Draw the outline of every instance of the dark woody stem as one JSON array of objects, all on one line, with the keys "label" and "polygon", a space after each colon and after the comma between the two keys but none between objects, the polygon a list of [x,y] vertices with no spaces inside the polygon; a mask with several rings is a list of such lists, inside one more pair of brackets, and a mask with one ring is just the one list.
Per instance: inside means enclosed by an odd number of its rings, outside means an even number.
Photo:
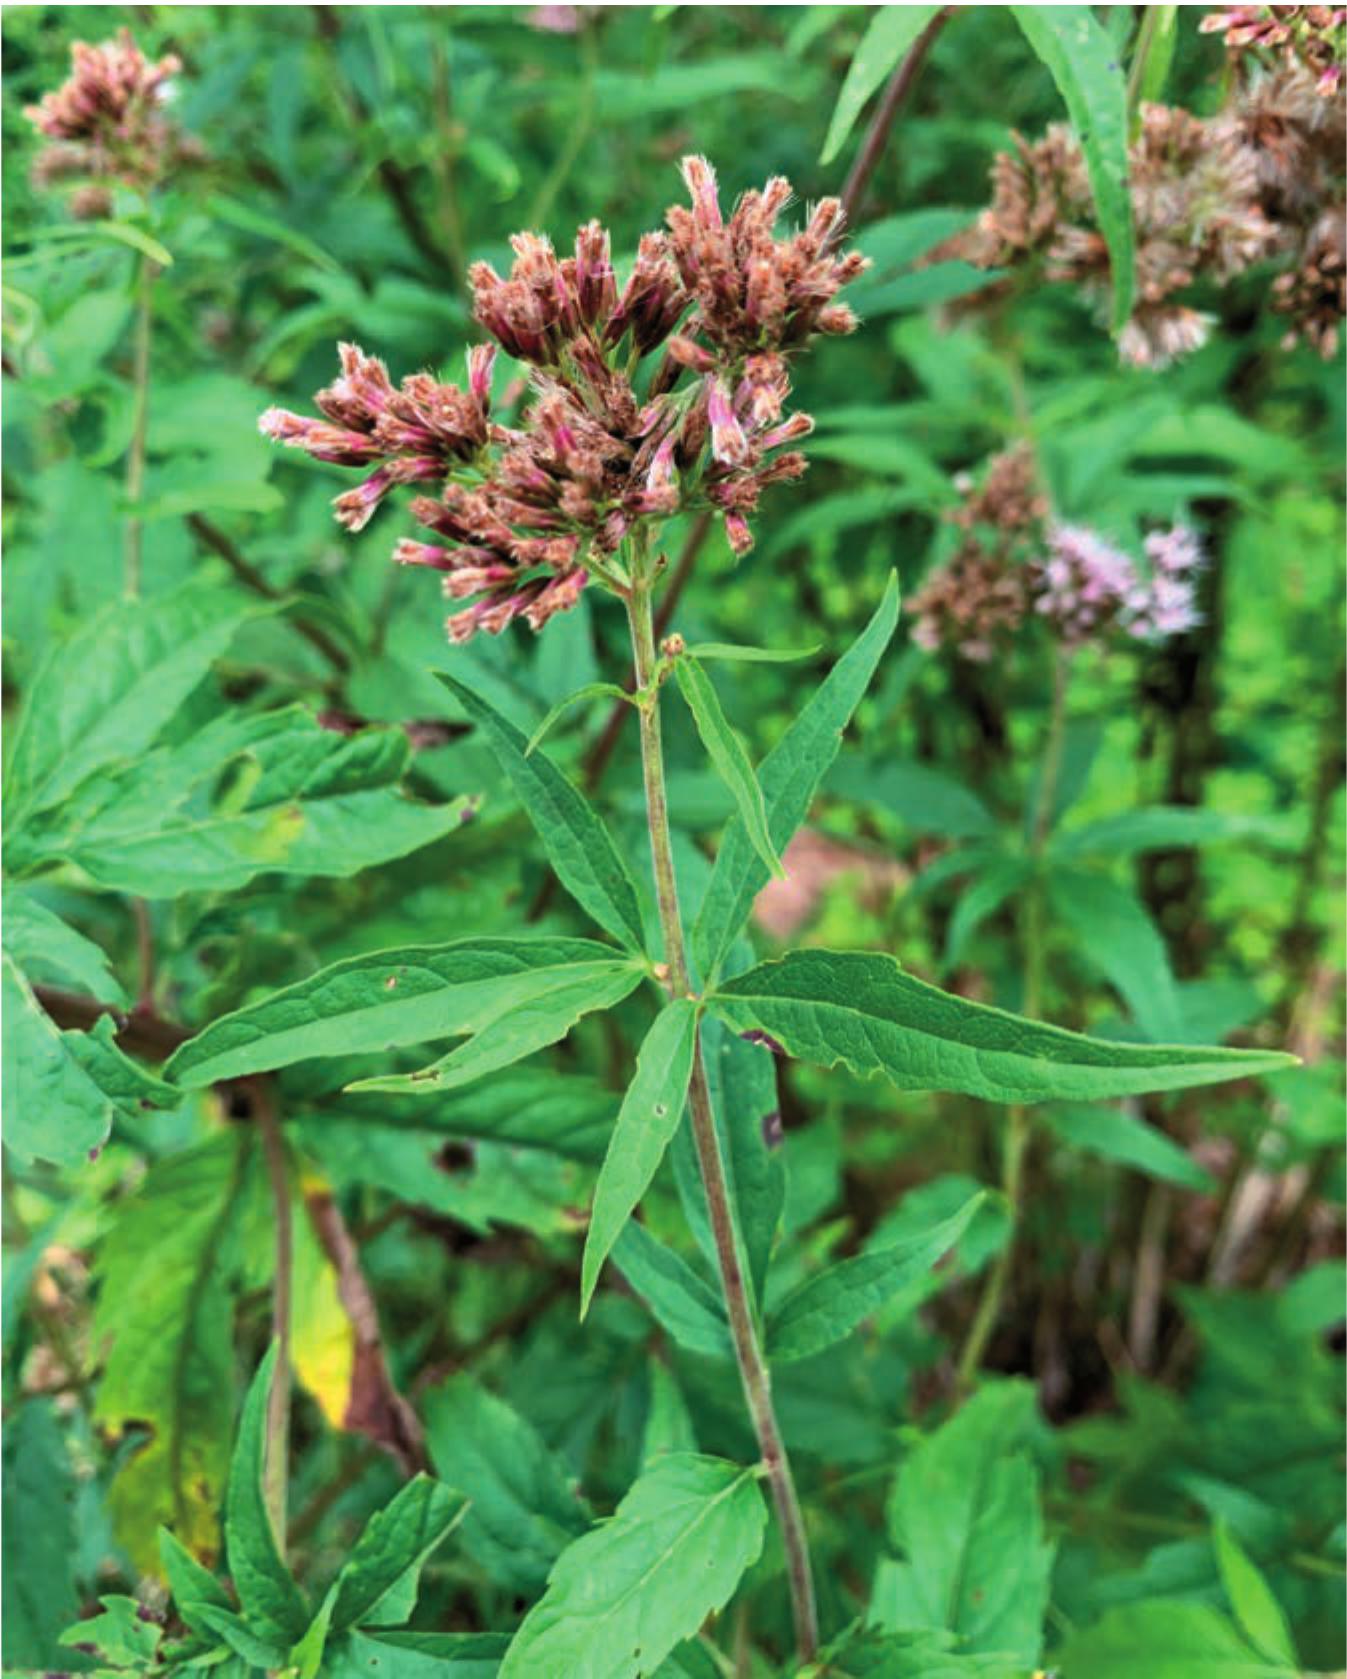
[{"label": "dark woody stem", "polygon": [[[731,1334],[745,1397],[780,1524],[787,1567],[798,1656],[802,1664],[815,1658],[818,1642],[813,1582],[803,1517],[771,1399],[770,1376],[751,1309],[722,1155],[699,1041],[689,1091],[689,1109]],[[637,688],[649,694],[638,707],[647,811],[656,891],[671,993],[676,997],[692,994],[671,849],[657,687],[651,683],[657,659],[650,594],[651,581],[643,553],[633,547],[633,586],[625,599],[633,644]]]}]

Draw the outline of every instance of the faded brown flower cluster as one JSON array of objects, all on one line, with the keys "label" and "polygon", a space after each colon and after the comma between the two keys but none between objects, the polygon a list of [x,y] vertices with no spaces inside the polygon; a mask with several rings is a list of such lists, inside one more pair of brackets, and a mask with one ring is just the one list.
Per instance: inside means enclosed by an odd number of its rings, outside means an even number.
[{"label": "faded brown flower cluster", "polygon": [[1074,649],[1119,633],[1146,642],[1183,633],[1197,625],[1196,580],[1206,561],[1196,533],[1180,525],[1145,538],[1147,569],[1144,575],[1132,558],[1092,528],[1051,521],[1029,448],[1020,444],[992,459],[980,489],[967,479],[958,480],[963,502],[951,517],[962,534],[953,556],[936,570],[910,602],[914,642],[930,651],[946,646],[967,660],[983,664],[1008,647],[1028,620],[1040,621],[1064,648]]},{"label": "faded brown flower cluster", "polygon": [[[1199,280],[1222,285],[1255,264],[1275,259],[1284,270],[1272,287],[1274,307],[1288,317],[1287,346],[1303,338],[1326,357],[1335,351],[1344,306],[1344,152],[1347,124],[1341,79],[1324,60],[1340,41],[1342,13],[1335,8],[1246,8],[1214,15],[1206,23],[1224,28],[1237,56],[1231,96],[1222,112],[1205,120],[1173,106],[1145,104],[1130,152],[1130,181],[1136,248],[1136,305],[1118,345],[1129,365],[1163,367],[1205,342],[1211,320],[1183,297]],[[959,257],[981,267],[1019,270],[1078,285],[1102,304],[1110,292],[1109,254],[1097,222],[1081,147],[1067,126],[1055,125],[1034,145],[1016,137],[1014,152],[998,154],[992,170],[993,200],[972,228],[943,243],[927,260]],[[1271,63],[1247,48],[1255,44],[1278,47]],[[1315,14],[1315,19],[1279,20],[1276,13]]]},{"label": "faded brown flower cluster", "polygon": [[1304,66],[1316,75],[1319,94],[1330,98],[1342,87],[1347,56],[1347,8],[1320,6],[1243,6],[1230,7],[1207,15],[1200,24],[1201,33],[1222,33],[1228,50],[1236,56],[1252,51],[1265,55],[1270,62]]},{"label": "faded brown flower cluster", "polygon": [[82,220],[105,215],[112,209],[112,187],[120,183],[146,192],[175,167],[200,156],[199,145],[163,114],[168,82],[182,68],[177,57],[170,54],[153,63],[142,52],[125,28],[116,39],[94,46],[78,41],[72,47],[72,73],[66,82],[23,113],[50,142],[39,154],[33,169],[35,183],[44,188],[66,180],[79,182],[68,208]]},{"label": "faded brown flower cluster", "polygon": [[692,205],[669,210],[666,230],[644,235],[626,283],[617,283],[608,231],[595,221],[579,229],[572,254],[560,257],[541,234],[518,233],[508,276],[481,262],[470,270],[475,318],[507,354],[532,366],[531,401],[517,426],[490,418],[492,347],[471,351],[467,391],[419,373],[394,387],[381,361],[343,345],[342,375],[316,398],[323,420],[272,408],[259,422],[265,434],[335,464],[373,468],[360,486],[337,498],[337,518],[359,530],[391,488],[416,481],[438,486],[410,503],[414,516],[436,540],[403,540],[393,557],[440,571],[448,597],[469,602],[447,621],[452,640],[501,631],[519,616],[535,629],[574,603],[591,578],[619,592],[628,585],[622,546],[637,528],[698,507],[717,512],[736,555],[752,547],[751,519],[767,486],[801,476],[806,460],[788,446],[813,429],[808,415],[785,413],[790,391],[788,357],[816,335],[853,331],[856,319],[835,294],[867,266],[860,254],[842,252],[842,213],[836,200],[821,202],[800,231],[780,238],[774,230],[791,194],[782,178],[744,195],[726,219],[709,163],[692,157],[682,166]]}]

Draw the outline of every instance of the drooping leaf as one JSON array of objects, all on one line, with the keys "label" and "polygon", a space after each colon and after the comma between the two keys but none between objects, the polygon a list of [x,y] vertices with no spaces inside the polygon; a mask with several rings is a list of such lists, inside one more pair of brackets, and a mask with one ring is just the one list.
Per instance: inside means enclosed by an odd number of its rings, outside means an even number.
[{"label": "drooping leaf", "polygon": [[880,1072],[900,1088],[955,1091],[1004,1103],[1086,1099],[1178,1089],[1271,1072],[1293,1065],[1295,1058],[1272,1051],[1129,1045],[1092,1038],[1038,1023],[940,991],[904,973],[893,958],[880,954],[801,950],[723,983],[706,1002],[734,1031],[762,1036],[791,1055],[827,1067],[842,1063],[859,1076]]},{"label": "drooping leaf", "polygon": [[147,1425],[152,1434],[119,1467],[108,1496],[115,1532],[140,1569],[151,1573],[158,1561],[157,1528],[167,1526],[194,1555],[213,1557],[217,1547],[217,1511],[224,1491],[233,1419],[232,1272],[224,1238],[236,1213],[251,1138],[232,1133],[154,1164],[136,1194],[120,1206],[97,1259],[98,1299],[93,1326],[95,1344],[106,1351],[94,1412],[95,1421],[112,1433]]},{"label": "drooping leaf", "polygon": [[263,1639],[288,1647],[302,1637],[310,1621],[309,1611],[281,1557],[264,1494],[267,1408],[279,1350],[274,1341],[252,1379],[244,1405],[230,1466],[225,1513],[225,1534],[229,1571],[249,1628]]},{"label": "drooping leaf", "polygon": [[643,949],[644,937],[638,899],[632,876],[598,815],[587,801],[540,751],[528,752],[528,742],[519,730],[477,694],[448,674],[439,676],[483,733],[534,824],[559,880],[601,927],[633,951]]},{"label": "drooping leaf", "polygon": [[12,864],[26,868],[54,860],[71,861],[102,885],[152,898],[174,897],[187,890],[235,890],[264,872],[343,878],[418,849],[461,827],[475,812],[477,801],[469,797],[434,806],[409,799],[395,785],[408,759],[408,742],[401,730],[367,730],[350,739],[323,728],[302,707],[264,714],[225,714],[178,743],[161,747],[125,767],[92,776],[63,807],[30,825],[10,848]]},{"label": "drooping leaf", "polygon": [[1034,1395],[1029,1383],[1017,1382],[988,1386],[902,1460],[888,1508],[889,1534],[904,1559],[881,1562],[869,1616],[876,1624],[893,1629],[929,1629],[956,1634],[961,1649],[1013,1656],[1030,1668],[1038,1664],[1054,1548],[1044,1541],[1037,1472],[1022,1449],[1033,1423]]},{"label": "drooping leaf", "polygon": [[828,165],[838,155],[866,102],[884,80],[896,67],[904,54],[939,10],[937,6],[878,6],[851,62],[832,115],[820,159],[821,165]]},{"label": "drooping leaf", "polygon": [[1040,1120],[1064,1143],[1106,1160],[1115,1161],[1157,1179],[1207,1194],[1216,1187],[1213,1178],[1191,1155],[1162,1131],[1120,1108],[1101,1106],[1089,1107],[1045,1107]]},{"label": "drooping leaf", "polygon": [[502,1400],[483,1389],[465,1372],[434,1389],[425,1400],[427,1447],[437,1472],[471,1501],[463,1529],[463,1544],[491,1579],[512,1590],[533,1595],[541,1589],[557,1556],[591,1525],[588,1509],[558,1461],[530,1423]]},{"label": "drooping leaf", "polygon": [[244,620],[268,608],[221,587],[194,583],[152,602],[128,601],[113,604],[87,622],[71,639],[52,650],[30,687],[16,731],[5,784],[10,829],[68,796],[91,772],[110,764],[136,761],[227,646]]},{"label": "drooping leaf", "polygon": [[377,1052],[441,1037],[476,1032],[501,1015],[553,987],[564,974],[582,966],[588,971],[613,963],[615,952],[594,941],[558,938],[472,938],[441,945],[411,946],[344,960],[253,1005],[221,1017],[179,1049],[164,1068],[167,1077],[189,1088],[321,1057]]},{"label": "drooping leaf", "polygon": [[[897,624],[899,593],[896,577],[890,578],[881,603],[864,631],[802,709],[801,713],[761,764],[758,779],[763,795],[769,838],[779,854],[807,814],[814,795],[838,750],[842,733],[866,689]],[[727,825],[692,936],[693,951],[704,982],[714,978],[749,914],[754,899],[770,875],[756,852],[738,815]]]},{"label": "drooping leaf", "polygon": [[1245,1635],[1260,1653],[1269,1660],[1294,1670],[1300,1665],[1286,1617],[1263,1574],[1234,1536],[1227,1521],[1218,1521],[1215,1530],[1215,1546],[1223,1584],[1236,1618]]},{"label": "drooping leaf", "polygon": [[1134,240],[1128,176],[1128,118],[1125,79],[1113,45],[1088,6],[1017,5],[1011,8],[1029,44],[1048,69],[1064,101],[1083,152],[1100,228],[1108,249],[1113,290],[1112,325],[1115,333],[1121,331],[1131,313],[1134,290]]},{"label": "drooping leaf", "polygon": [[1232,1620],[1211,1605],[1196,1601],[1156,1599],[1110,1609],[1095,1625],[1070,1637],[1055,1660],[1063,1679],[1134,1679],[1140,1670],[1150,1679],[1297,1679],[1298,1667],[1264,1658],[1245,1642]]},{"label": "drooping leaf", "polygon": [[1153,1042],[1170,1043],[1183,1040],[1184,1032],[1181,1007],[1164,940],[1134,890],[1100,874],[1057,870],[1049,878],[1050,903],[1073,933],[1081,959],[1101,973],[1121,995],[1140,1027]]},{"label": "drooping leaf", "polygon": [[711,682],[694,659],[684,653],[673,665],[678,686],[693,716],[700,737],[715,770],[733,796],[745,832],[753,848],[772,876],[784,877],[785,870],[770,840],[762,791],[745,748],[727,720]]},{"label": "drooping leaf", "polygon": [[111,970],[110,960],[102,949],[44,906],[27,887],[7,881],[3,887],[3,907],[0,911],[4,945],[31,983],[64,983],[104,1003],[123,1004],[126,996]]},{"label": "drooping leaf", "polygon": [[544,1673],[566,1674],[569,1679],[631,1679],[653,1671],[678,1642],[694,1635],[708,1614],[723,1607],[761,1548],[767,1512],[753,1472],[713,1457],[671,1453],[652,1464],[629,1491],[610,1520],[572,1543],[552,1568],[547,1591],[516,1633],[500,1671],[500,1679],[533,1679]]},{"label": "drooping leaf", "polygon": [[778,1363],[808,1357],[850,1334],[864,1318],[883,1307],[890,1299],[931,1270],[957,1242],[984,1199],[980,1193],[969,1199],[957,1214],[921,1234],[842,1261],[794,1289],[769,1316],[767,1335],[769,1356]]},{"label": "drooping leaf", "polygon": [[[292,1193],[291,1331],[290,1356],[296,1380],[312,1396],[331,1428],[343,1428],[351,1406],[357,1362],[355,1329],[341,1296],[338,1275],[316,1232],[304,1194],[319,1188],[316,1182],[306,1181],[305,1193]],[[376,1137],[366,1136],[365,1148],[378,1147]]]},{"label": "drooping leaf", "polygon": [[732,1344],[723,1306],[715,1291],[675,1253],[637,1223],[628,1222],[613,1250],[613,1260],[635,1293],[643,1300],[657,1321],[679,1345],[708,1357],[732,1357]]},{"label": "drooping leaf", "polygon": [[581,1317],[586,1313],[604,1261],[653,1178],[681,1118],[692,1069],[697,1033],[697,1006],[691,999],[679,998],[670,1002],[657,1018],[638,1053],[635,1072],[620,1109],[607,1154],[596,1185],[582,1262]]},{"label": "drooping leaf", "polygon": [[462,1519],[468,1503],[461,1493],[422,1473],[401,1488],[388,1505],[370,1518],[342,1568],[331,1618],[333,1633],[360,1624],[396,1624],[409,1618],[415,1603],[416,1587],[422,1565]]},{"label": "drooping leaf", "polygon": [[487,1022],[469,1041],[434,1063],[413,1073],[361,1079],[346,1087],[351,1090],[425,1094],[460,1087],[560,1041],[586,1013],[615,1007],[642,981],[642,970],[629,959],[579,965],[557,977],[554,984]]}]

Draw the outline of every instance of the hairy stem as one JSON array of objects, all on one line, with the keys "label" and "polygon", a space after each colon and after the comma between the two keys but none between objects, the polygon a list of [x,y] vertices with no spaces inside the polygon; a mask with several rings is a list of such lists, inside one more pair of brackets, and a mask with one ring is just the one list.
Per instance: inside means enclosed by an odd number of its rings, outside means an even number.
[{"label": "hairy stem", "polygon": [[[693,1134],[735,1354],[747,1404],[782,1531],[799,1661],[813,1660],[818,1642],[813,1582],[803,1516],[771,1399],[770,1377],[751,1308],[722,1155],[699,1041],[688,1094]],[[657,690],[638,708],[646,799],[655,884],[672,995],[689,996],[691,988],[672,857]],[[628,607],[638,690],[650,686],[656,658],[649,580],[637,555]]]},{"label": "hairy stem", "polygon": [[153,286],[157,268],[149,257],[141,256],[137,270],[132,372],[133,402],[132,435],[126,464],[125,489],[130,510],[124,528],[124,583],[126,594],[133,599],[139,595],[142,582],[143,522],[138,510],[143,493],[148,421],[150,360]]},{"label": "hairy stem", "polygon": [[[1040,865],[1052,824],[1063,751],[1070,655],[1059,649],[1054,665],[1051,709],[1029,834],[1029,847],[1034,869],[1021,901],[1020,933],[1024,971],[1022,1012],[1033,1019],[1040,1010],[1043,981],[1043,890]],[[1025,1107],[1015,1106],[1008,1110],[1001,1185],[1010,1224],[1005,1245],[994,1262],[982,1292],[957,1366],[955,1390],[958,1397],[966,1396],[977,1373],[1001,1311],[1013,1264],[1022,1213],[1026,1157],[1031,1136],[1031,1120]]]},{"label": "hairy stem", "polygon": [[276,1253],[273,1292],[273,1335],[279,1351],[268,1401],[264,1466],[264,1494],[278,1549],[285,1558],[287,1521],[288,1449],[291,1395],[290,1354],[293,1259],[293,1241],[290,1188],[285,1149],[270,1088],[255,1082],[250,1088],[253,1110],[263,1149],[273,1200]]}]

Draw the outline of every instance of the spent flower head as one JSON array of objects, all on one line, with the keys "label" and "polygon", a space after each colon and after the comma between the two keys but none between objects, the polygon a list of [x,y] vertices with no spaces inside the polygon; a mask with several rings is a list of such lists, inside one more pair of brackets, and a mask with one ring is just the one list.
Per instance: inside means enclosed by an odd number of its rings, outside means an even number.
[{"label": "spent flower head", "polygon": [[115,39],[94,46],[80,41],[71,46],[72,72],[66,82],[23,113],[49,141],[34,163],[34,179],[41,187],[72,179],[82,182],[70,204],[76,215],[102,215],[110,207],[110,186],[120,183],[147,192],[173,168],[200,155],[200,147],[163,113],[171,79],[181,68],[180,60],[170,53],[157,61],[148,60],[125,28]]},{"label": "spent flower head", "polygon": [[507,354],[532,366],[530,401],[516,425],[491,418],[492,345],[471,350],[466,390],[418,373],[394,386],[382,362],[351,345],[341,346],[342,376],[316,398],[321,420],[271,408],[259,422],[265,434],[329,463],[366,469],[362,483],[336,499],[337,518],[354,531],[363,527],[392,489],[415,482],[429,488],[411,501],[411,512],[434,540],[403,539],[393,558],[442,572],[445,595],[464,604],[447,622],[452,640],[501,631],[518,616],[538,630],[555,612],[572,607],[589,581],[624,589],[623,543],[681,512],[702,508],[718,514],[736,555],[753,547],[751,521],[766,487],[801,476],[807,463],[792,445],[813,429],[808,415],[789,412],[789,358],[815,335],[851,331],[857,322],[835,293],[866,266],[862,257],[841,251],[841,211],[833,200],[818,206],[800,232],[779,239],[773,229],[791,194],[784,180],[744,195],[727,220],[721,215],[711,166],[698,157],[682,166],[694,204],[669,211],[669,230],[643,235],[631,271],[619,285],[607,230],[594,220],[578,229],[572,253],[560,257],[544,235],[517,233],[508,275],[480,262],[469,271],[475,319]]}]

